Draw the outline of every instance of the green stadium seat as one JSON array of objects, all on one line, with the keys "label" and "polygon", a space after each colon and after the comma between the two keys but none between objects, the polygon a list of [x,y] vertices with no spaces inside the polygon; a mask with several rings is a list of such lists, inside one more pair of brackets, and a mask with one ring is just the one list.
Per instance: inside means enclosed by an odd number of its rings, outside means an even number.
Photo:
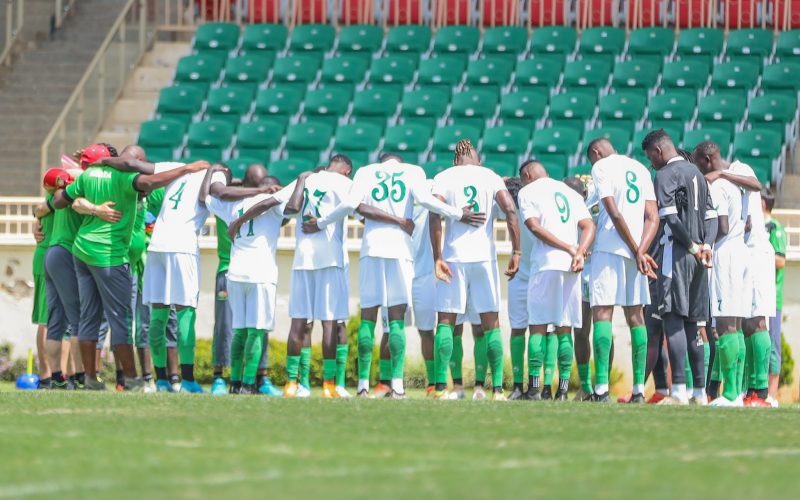
[{"label": "green stadium seat", "polygon": [[[737,134],[733,147],[733,157],[738,160],[748,163],[768,162],[773,162],[781,157],[783,152],[783,139],[782,135],[770,130],[751,129]],[[768,179],[771,180],[772,169],[768,169],[769,174]]]},{"label": "green stadium seat", "polygon": [[567,173],[567,177],[574,177],[591,176],[591,169],[592,165],[588,163],[582,163],[584,164],[577,165],[569,168]]},{"label": "green stadium seat", "polygon": [[535,127],[536,122],[540,120],[544,115],[549,98],[549,93],[546,89],[538,88],[526,88],[502,96],[500,104],[499,117],[503,125],[514,126],[531,130]]},{"label": "green stadium seat", "polygon": [[792,99],[791,97],[779,94],[775,95],[770,94],[766,94],[754,98],[750,103],[748,109],[748,121],[754,128],[763,129],[768,129],[780,134],[782,137],[786,136],[788,125],[794,122],[797,115],[796,104],[796,100]]},{"label": "green stadium seat", "polygon": [[562,67],[552,64],[550,59],[534,57],[533,59],[527,59],[519,62],[517,68],[514,82],[514,86],[519,89],[533,87],[538,87],[555,88],[560,80],[562,71]]},{"label": "green stadium seat", "polygon": [[353,104],[352,117],[356,123],[368,123],[378,127],[382,133],[389,118],[395,114],[399,101],[399,94],[390,89],[377,88],[379,89],[365,89],[356,93]]},{"label": "green stadium seat", "polygon": [[270,70],[274,62],[274,53],[264,52],[253,55],[245,55],[231,58],[227,60],[225,68],[224,82],[229,85],[240,85],[249,87],[253,92],[260,83],[266,81]]},{"label": "green stadium seat", "polygon": [[197,54],[183,57],[179,60],[176,71],[175,82],[198,84],[204,85],[206,90],[213,83],[217,81],[221,72],[223,64],[223,60],[217,56],[205,54]]},{"label": "green stadium seat", "polygon": [[181,147],[186,129],[186,123],[171,119],[161,119],[143,122],[140,127],[139,135],[136,143],[144,148],[149,158],[162,158],[168,160],[172,160],[176,149]]},{"label": "green stadium seat", "polygon": [[682,59],[701,59],[705,61],[709,64],[722,53],[724,42],[724,31],[720,29],[704,28],[690,28],[680,30],[677,42],[676,54]]},{"label": "green stadium seat", "polygon": [[772,32],[764,29],[741,29],[731,31],[728,36],[726,52],[728,58],[732,61],[736,61],[749,60],[756,64],[760,73],[764,60],[772,54],[774,37]]},{"label": "green stadium seat", "polygon": [[776,42],[775,55],[779,61],[788,62],[795,60],[800,56],[800,29],[781,31]]},{"label": "green stadium seat", "polygon": [[341,27],[338,39],[337,51],[342,54],[354,55],[368,62],[374,54],[380,50],[383,43],[384,32],[380,26],[368,25],[350,25]]},{"label": "green stadium seat", "polygon": [[327,88],[334,87],[344,88],[348,90],[348,96],[351,96],[356,85],[364,81],[368,65],[368,61],[361,57],[352,53],[345,53],[343,55],[331,58],[326,58],[323,63],[320,82]]},{"label": "green stadium seat", "polygon": [[494,116],[499,98],[498,94],[492,90],[482,89],[477,89],[459,92],[454,95],[450,114],[450,118],[454,124],[474,126],[482,132],[485,126],[487,120]]},{"label": "green stadium seat", "polygon": [[256,97],[255,115],[260,120],[269,118],[288,123],[290,117],[294,115],[298,112],[303,96],[303,92],[293,87],[287,87],[281,86],[260,90]]},{"label": "green stadium seat", "polygon": [[428,179],[433,179],[437,175],[443,171],[453,166],[451,158],[436,158],[438,159],[426,162],[421,165]]},{"label": "green stadium seat", "polygon": [[614,88],[620,90],[639,89],[645,93],[656,86],[660,72],[660,68],[646,59],[644,60],[636,58],[629,60],[620,62],[615,65],[612,80],[612,84]]},{"label": "green stadium seat", "polygon": [[569,54],[574,51],[577,38],[577,33],[575,29],[571,27],[561,26],[546,26],[537,28],[533,32],[531,42],[531,52],[535,54],[550,53]]},{"label": "green stadium seat", "polygon": [[303,115],[308,121],[312,121],[329,124],[334,130],[335,129],[339,119],[345,115],[349,106],[350,99],[348,90],[339,88],[322,88],[309,91],[305,98],[303,110]]},{"label": "green stadium seat", "polygon": [[316,164],[320,161],[321,153],[329,147],[330,140],[333,135],[333,129],[329,124],[310,121],[303,123],[293,124],[288,127],[286,135],[285,149],[287,154],[287,158],[291,159],[298,158],[309,160]]},{"label": "green stadium seat", "polygon": [[362,124],[356,123],[339,126],[336,132],[334,148],[335,153],[345,154],[351,157],[354,162],[364,164],[369,160],[369,155],[378,149],[382,134],[382,130],[369,124]]},{"label": "green stadium seat", "polygon": [[227,53],[235,49],[238,45],[239,33],[239,26],[233,23],[217,22],[209,22],[198,26],[196,31],[193,45],[193,49],[198,52],[220,52],[227,56]]},{"label": "green stadium seat", "polygon": [[488,163],[508,163],[512,165],[519,165],[520,156],[526,152],[531,135],[531,129],[526,129],[513,126],[498,126],[487,129],[483,137],[482,150],[486,155]]},{"label": "green stadium seat", "polygon": [[591,56],[593,57],[602,56],[610,62],[617,56],[622,54],[625,46],[626,36],[624,29],[605,26],[585,29],[581,34],[579,45],[579,53],[585,56]]},{"label": "green stadium seat", "polygon": [[631,130],[626,128],[619,128],[612,126],[608,127],[598,128],[586,131],[583,137],[583,149],[582,153],[585,155],[589,144],[594,140],[600,138],[604,138],[609,140],[613,146],[615,150],[621,154],[627,154],[629,148],[629,144],[631,140]]},{"label": "green stadium seat", "polygon": [[661,86],[666,89],[682,89],[691,90],[696,92],[705,87],[710,71],[710,65],[700,61],[676,61],[665,64],[662,76]]},{"label": "green stadium seat", "polygon": [[648,118],[653,128],[667,128],[683,130],[685,124],[690,122],[694,115],[697,103],[697,99],[696,95],[688,95],[681,92],[675,93],[666,93],[653,96],[650,100],[648,111]]},{"label": "green stadium seat", "polygon": [[304,93],[308,85],[312,83],[315,79],[320,66],[320,61],[318,58],[304,54],[299,54],[278,58],[275,62],[272,77],[273,84],[287,84],[296,87]]},{"label": "green stadium seat", "polygon": [[417,83],[421,88],[427,88],[431,86],[439,86],[452,87],[458,85],[461,81],[466,65],[464,60],[458,57],[453,57],[448,55],[420,61]]},{"label": "green stadium seat", "polygon": [[373,61],[370,71],[369,80],[369,85],[374,88],[380,87],[393,89],[398,95],[402,92],[404,87],[410,83],[414,79],[415,65],[407,58],[402,56],[390,55],[379,58]]},{"label": "green stadium seat", "polygon": [[564,154],[559,154],[539,153],[535,155],[537,160],[544,166],[550,177],[560,180],[565,178],[568,174],[569,170],[569,164],[570,160],[568,155]]},{"label": "green stadium seat", "polygon": [[498,175],[502,177],[513,177],[518,176],[519,168],[517,164],[509,160],[504,160],[504,155],[497,155],[493,153],[487,153],[482,163],[485,167],[490,169]]},{"label": "green stadium seat", "polygon": [[729,130],[733,134],[734,127],[743,119],[746,110],[747,100],[739,97],[726,95],[706,95],[698,102],[698,112],[697,119],[703,128],[710,127],[718,127]]},{"label": "green stadium seat", "polygon": [[563,84],[565,88],[571,89],[581,87],[591,88],[599,90],[606,86],[611,72],[611,64],[603,61],[584,61],[580,60],[570,62],[565,66]]},{"label": "green stadium seat", "polygon": [[714,65],[711,82],[711,86],[715,93],[733,95],[746,96],[748,92],[756,87],[759,78],[760,68],[754,61],[737,60]]},{"label": "green stadium seat", "polygon": [[465,60],[472,54],[477,51],[480,40],[480,32],[478,28],[470,26],[446,26],[439,29],[435,35],[433,53],[442,54],[458,55]]},{"label": "green stadium seat", "polygon": [[243,180],[247,169],[250,165],[257,164],[265,165],[266,161],[262,159],[240,156],[229,159],[225,163],[230,170],[233,178]]},{"label": "green stadium seat", "polygon": [[312,161],[308,159],[292,157],[288,159],[278,160],[269,164],[269,173],[279,179],[281,185],[286,186],[296,179],[300,173],[313,170],[317,166],[317,162]]},{"label": "green stadium seat", "polygon": [[631,131],[634,124],[639,122],[645,115],[645,111],[647,104],[647,100],[643,95],[633,92],[621,91],[616,93],[607,95],[601,98],[599,104],[599,117],[602,122],[604,127],[618,127]]},{"label": "green stadium seat", "polygon": [[420,55],[428,51],[432,37],[432,32],[430,27],[422,25],[406,25],[392,27],[387,33],[386,52],[393,55],[404,54],[408,57],[419,59]]},{"label": "green stadium seat", "polygon": [[207,120],[209,121],[195,122],[191,124],[188,131],[187,148],[185,155],[191,155],[194,159],[199,157],[210,161],[218,161],[222,159],[223,152],[229,147],[232,141],[235,128],[232,124],[219,120]]},{"label": "green stadium seat", "polygon": [[[648,133],[661,127],[654,127],[652,128],[647,128],[636,131],[633,135],[631,147],[631,155],[637,160],[647,167],[652,168],[649,161],[641,148],[642,141]],[[680,127],[670,126],[669,125],[664,127],[663,128],[673,141],[677,145],[681,144],[683,133],[683,126],[682,123]]]},{"label": "green stadium seat", "polygon": [[250,88],[231,87],[227,88],[210,89],[206,110],[206,114],[210,120],[218,120],[227,122],[236,127],[243,117],[249,113],[253,99],[253,94]]},{"label": "green stadium seat", "polygon": [[306,52],[325,53],[332,50],[336,36],[335,28],[331,25],[321,24],[302,24],[294,27],[290,38],[289,47],[293,53],[300,52]]},{"label": "green stadium seat", "polygon": [[486,29],[483,36],[482,52],[488,56],[500,56],[507,57],[515,61],[517,56],[525,51],[528,43],[528,33],[526,29],[522,27],[506,26]]},{"label": "green stadium seat", "polygon": [[433,137],[432,152],[439,158],[444,158],[452,162],[452,154],[454,153],[456,144],[463,139],[469,139],[473,144],[477,144],[481,136],[478,128],[470,126],[452,125],[447,125],[436,129]]},{"label": "green stadium seat", "polygon": [[196,114],[201,110],[204,99],[204,93],[197,88],[181,86],[164,87],[160,92],[156,113],[161,119],[172,119],[180,122],[185,125],[189,123]]},{"label": "green stadium seat", "polygon": [[401,154],[405,161],[413,163],[418,163],[420,154],[428,147],[428,140],[431,135],[431,130],[424,126],[413,124],[404,124],[388,128],[385,135],[384,140],[383,151]]},{"label": "green stadium seat", "polygon": [[405,93],[402,100],[401,115],[404,124],[413,124],[429,129],[429,134],[432,134],[438,120],[444,116],[449,102],[450,92],[446,88],[433,88],[421,89]]},{"label": "green stadium seat", "polygon": [[628,43],[628,55],[635,59],[641,57],[650,60],[660,60],[662,63],[664,58],[672,53],[675,42],[675,35],[673,29],[660,27],[653,27],[649,28],[642,28],[631,31]]},{"label": "green stadium seat", "polygon": [[281,51],[285,48],[288,35],[288,30],[286,26],[282,24],[250,24],[245,27],[242,39],[241,51],[245,53],[260,52],[270,52],[275,53]]},{"label": "green stadium seat", "polygon": [[555,126],[567,127],[573,129],[578,136],[581,136],[585,127],[585,123],[593,117],[596,104],[596,96],[582,92],[565,92],[551,97],[550,106],[549,117]]},{"label": "green stadium seat", "polygon": [[269,123],[259,122],[241,123],[237,131],[236,144],[236,148],[240,156],[258,159],[263,162],[268,161],[272,152],[279,148],[284,132],[283,128],[273,126]]},{"label": "green stadium seat", "polygon": [[506,60],[491,58],[471,61],[467,71],[467,84],[470,88],[491,87],[498,89],[505,87],[511,81],[511,77],[514,67],[513,62]]},{"label": "green stadium seat", "polygon": [[[537,130],[534,134],[532,146],[532,150],[535,156],[546,155],[558,155],[571,156],[575,154],[578,148],[581,136],[576,130],[568,127],[550,127],[545,129]],[[568,165],[564,165],[565,170]]]},{"label": "green stadium seat", "polygon": [[765,94],[778,94],[778,93],[792,97],[796,100],[798,92],[800,89],[800,62],[795,63],[781,62],[765,66],[761,83],[761,87]]},{"label": "green stadium seat", "polygon": [[684,136],[681,142],[681,147],[689,151],[693,151],[696,146],[702,142],[711,140],[719,146],[723,157],[727,157],[731,142],[730,134],[723,130],[715,128],[705,128],[703,129],[698,129],[685,132]]}]

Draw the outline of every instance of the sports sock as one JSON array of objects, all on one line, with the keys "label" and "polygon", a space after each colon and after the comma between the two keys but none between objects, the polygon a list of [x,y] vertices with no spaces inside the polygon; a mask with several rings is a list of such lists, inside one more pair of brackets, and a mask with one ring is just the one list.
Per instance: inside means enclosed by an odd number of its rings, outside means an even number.
[{"label": "sports sock", "polygon": [[544,342],[544,335],[532,333],[529,337],[528,346],[528,357],[529,379],[534,376],[537,380],[540,376],[544,358],[544,352],[543,348]]},{"label": "sports sock", "polygon": [[231,371],[230,376],[231,382],[241,382],[243,377],[244,365],[244,355],[248,334],[247,329],[241,328],[243,329],[235,329],[231,344],[231,350],[230,354],[231,358]]},{"label": "sports sock", "polygon": [[510,346],[513,380],[515,386],[523,383],[524,377],[525,340],[525,336],[524,335],[512,336],[510,339]]},{"label": "sports sock", "polygon": [[453,332],[454,328],[450,325],[442,324],[437,324],[434,340],[435,381],[437,390],[442,390],[446,388],[450,361],[453,351]]},{"label": "sports sock", "polygon": [[760,391],[768,387],[769,371],[769,364],[772,346],[770,336],[768,331],[760,331],[755,333],[751,336],[753,349],[753,363],[752,367],[754,374],[751,388]]},{"label": "sports sock", "polygon": [[178,328],[178,351],[180,364],[185,365],[193,365],[195,354],[195,340],[196,336],[195,332],[196,310],[191,307],[186,307],[177,312]]},{"label": "sports sock", "polygon": [[374,345],[374,333],[376,325],[375,321],[366,320],[362,319],[360,325],[357,338],[358,354],[358,376],[359,380],[369,380],[371,368]]},{"label": "sports sock", "polygon": [[181,380],[188,382],[195,382],[194,375],[194,364],[180,364]]},{"label": "sports sock", "polygon": [[336,362],[335,358],[333,359],[323,359],[323,381],[327,382],[329,381],[333,381],[335,377],[336,371]]},{"label": "sports sock", "polygon": [[688,351],[685,358],[685,368],[684,373],[685,371],[686,384],[688,389],[693,389],[693,380]]},{"label": "sports sock", "polygon": [[738,367],[739,348],[738,337],[736,333],[721,335],[717,343],[717,356],[719,359],[719,366],[723,384],[723,396],[727,399],[731,401],[735,400],[738,396],[739,392],[739,385],[736,380]]},{"label": "sports sock", "polygon": [[502,389],[503,383],[503,348],[501,330],[498,328],[486,331],[484,336],[487,342],[487,355],[489,363],[491,367],[492,375],[492,384],[494,389]]},{"label": "sports sock", "polygon": [[571,333],[566,333],[556,335],[558,344],[558,355],[559,385],[559,389],[561,389],[562,381],[566,379],[568,384],[571,372],[574,353],[573,341]]},{"label": "sports sock", "polygon": [[427,360],[427,358],[424,362],[425,364],[427,380],[427,384],[430,386],[435,384],[435,379],[434,360]]},{"label": "sports sock", "polygon": [[337,364],[335,377],[337,386],[345,386],[346,382],[346,374],[347,362],[349,351],[349,344],[345,343],[346,344],[338,344],[336,350],[336,362]]},{"label": "sports sock", "polygon": [[246,343],[244,349],[244,367],[242,380],[244,384],[254,384],[262,351],[262,346],[265,330],[252,328],[248,328]]},{"label": "sports sock", "polygon": [[679,400],[684,402],[688,400],[687,390],[686,388],[686,384],[672,384],[672,397]]},{"label": "sports sock", "polygon": [[475,386],[483,385],[485,383],[488,366],[487,338],[485,332],[484,335],[474,338],[474,350],[473,350],[475,366]]},{"label": "sports sock", "polygon": [[745,359],[745,365],[742,390],[741,392],[746,392],[755,388],[755,373],[753,365],[754,352],[753,349],[753,335],[744,337],[746,350]]},{"label": "sports sock", "polygon": [[631,338],[632,358],[634,393],[643,394],[644,390],[647,355],[647,350],[648,336],[646,327],[645,325],[631,327]]},{"label": "sports sock", "polygon": [[170,308],[157,308],[153,307],[151,311],[149,330],[149,342],[153,364],[155,368],[166,368],[167,362],[166,339],[166,333],[167,323],[170,312]]},{"label": "sports sock", "polygon": [[463,335],[457,335],[453,334],[453,344],[452,355],[449,363],[450,373],[455,385],[456,384],[463,384]]},{"label": "sports sock", "polygon": [[116,380],[116,384],[124,386],[125,380],[124,371],[120,369],[117,369],[116,372],[115,376]]},{"label": "sports sock", "polygon": [[598,321],[593,324],[594,332],[593,344],[595,367],[595,371],[596,385],[595,390],[598,394],[607,392],[609,377],[609,359],[612,340],[612,325],[610,321]]},{"label": "sports sock", "polygon": [[387,385],[390,383],[392,372],[392,364],[391,359],[379,359],[379,378],[380,382]]},{"label": "sports sock", "polygon": [[558,340],[556,334],[546,334],[545,339],[544,368],[543,386],[547,387],[551,386],[558,357]]},{"label": "sports sock", "polygon": [[213,374],[213,378],[215,379],[219,378],[223,378],[223,374],[222,370],[214,369]]},{"label": "sports sock", "polygon": [[[309,346],[301,348],[299,357],[299,383],[308,388],[310,387],[310,371],[312,352],[312,348]],[[290,378],[291,382],[297,380],[298,374],[295,374],[294,378]]]},{"label": "sports sock", "polygon": [[591,370],[590,363],[578,363],[577,365],[578,373],[581,385],[581,389],[586,393],[593,393],[591,375]]},{"label": "sports sock", "polygon": [[559,384],[558,391],[563,393],[567,393],[569,389],[569,378],[561,378],[561,376],[559,373]]},{"label": "sports sock", "polygon": [[743,392],[745,360],[746,356],[746,345],[743,332],[740,330],[736,332],[736,336],[738,343],[737,362],[736,385],[737,394],[741,394]]},{"label": "sports sock", "polygon": [[405,351],[406,344],[405,331],[405,325],[403,320],[395,320],[389,322],[389,338],[388,342],[392,366],[392,379],[403,379],[404,373]]},{"label": "sports sock", "polygon": [[703,345],[703,349],[704,363],[705,373],[708,373],[708,369],[710,361],[711,351],[710,341],[704,341]]},{"label": "sports sock", "polygon": [[155,367],[156,377],[157,380],[167,380],[168,378],[166,371],[166,368],[162,367]]},{"label": "sports sock", "polygon": [[286,369],[288,382],[296,382],[298,379],[298,375],[301,355],[287,355]]}]

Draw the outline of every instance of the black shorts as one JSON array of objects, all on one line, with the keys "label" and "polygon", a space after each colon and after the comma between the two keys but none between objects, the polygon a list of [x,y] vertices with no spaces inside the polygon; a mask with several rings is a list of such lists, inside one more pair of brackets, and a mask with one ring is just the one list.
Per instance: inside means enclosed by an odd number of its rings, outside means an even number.
[{"label": "black shorts", "polygon": [[671,279],[659,274],[658,283],[658,312],[662,317],[669,313],[683,317],[689,321],[706,321],[710,314],[709,292],[709,286],[707,269],[703,266],[681,244],[674,244],[672,251],[673,262]]}]

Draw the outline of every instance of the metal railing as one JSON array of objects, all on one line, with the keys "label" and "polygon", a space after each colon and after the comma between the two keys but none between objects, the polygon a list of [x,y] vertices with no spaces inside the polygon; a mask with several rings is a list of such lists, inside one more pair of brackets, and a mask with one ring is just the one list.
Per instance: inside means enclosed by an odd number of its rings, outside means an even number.
[{"label": "metal railing", "polygon": [[116,20],[110,28],[109,32],[41,146],[40,157],[40,166],[43,173],[47,168],[60,164],[61,154],[69,154],[90,143],[100,129],[111,107],[121,93],[131,72],[141,59],[154,35],[155,23],[148,20],[148,0],[129,0]]},{"label": "metal railing", "polygon": [[5,23],[3,41],[3,48],[0,54],[0,64],[5,65],[10,64],[11,57],[11,50],[14,44],[20,35],[24,24],[24,0],[6,0],[2,3],[5,3]]}]

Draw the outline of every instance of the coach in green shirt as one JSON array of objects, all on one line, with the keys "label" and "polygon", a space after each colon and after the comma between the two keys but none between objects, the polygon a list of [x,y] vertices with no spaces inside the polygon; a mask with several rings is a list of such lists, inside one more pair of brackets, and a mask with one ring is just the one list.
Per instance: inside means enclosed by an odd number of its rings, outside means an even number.
[{"label": "coach in green shirt", "polygon": [[776,287],[776,314],[769,321],[769,328],[772,345],[769,367],[769,396],[774,400],[777,396],[782,360],[782,319],[783,297],[784,277],[786,258],[787,239],[785,229],[779,221],[771,216],[775,201],[774,196],[770,190],[765,188],[761,191],[762,206],[766,228],[771,243],[775,253]]}]

